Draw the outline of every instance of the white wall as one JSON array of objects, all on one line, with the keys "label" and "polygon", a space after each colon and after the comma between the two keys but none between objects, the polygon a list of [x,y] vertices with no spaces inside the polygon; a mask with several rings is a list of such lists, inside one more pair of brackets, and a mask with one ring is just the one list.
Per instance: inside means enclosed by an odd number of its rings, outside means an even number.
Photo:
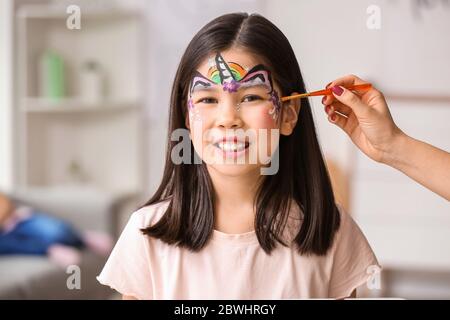
[{"label": "white wall", "polygon": [[12,64],[12,2],[9,0],[4,0],[0,2],[0,190],[4,190],[9,191],[12,187],[13,180],[12,173],[12,113]]}]

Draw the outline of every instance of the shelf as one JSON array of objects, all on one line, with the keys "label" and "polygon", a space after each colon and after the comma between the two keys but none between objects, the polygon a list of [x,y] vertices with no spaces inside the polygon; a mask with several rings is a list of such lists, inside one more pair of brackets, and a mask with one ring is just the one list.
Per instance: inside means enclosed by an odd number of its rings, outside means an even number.
[{"label": "shelf", "polygon": [[[55,5],[54,6],[42,4],[29,4],[23,6],[18,10],[17,17],[23,19],[66,19],[71,14],[66,12],[67,6]],[[84,19],[109,19],[107,20],[118,18],[135,18],[141,14],[137,10],[121,9],[113,7],[107,8],[87,8],[86,10],[82,4],[80,5],[81,11],[81,17]]]},{"label": "shelf", "polygon": [[76,98],[69,98],[54,100],[42,98],[25,98],[22,107],[22,112],[29,113],[73,113],[96,112],[106,112],[124,110],[129,110],[137,108],[138,104],[137,100],[121,101],[116,101],[106,100],[96,103],[89,103]]},{"label": "shelf", "polygon": [[[81,189],[93,194],[105,193],[120,196],[142,190],[143,150],[143,127],[142,114],[144,103],[141,81],[142,77],[141,32],[143,14],[133,9],[111,5],[109,1],[82,1],[74,0],[61,3],[27,4],[18,7],[16,13],[18,39],[15,51],[20,69],[18,73],[18,86],[15,109],[18,129],[17,138],[17,156],[18,160],[17,185],[21,187],[54,188],[70,194],[72,188],[61,184],[71,180],[71,167],[73,162],[80,166],[83,177],[93,185],[99,188],[98,192],[88,186],[74,187],[74,191]],[[64,96],[59,99],[42,94],[46,81],[44,76],[41,55],[49,50],[56,52],[64,60]],[[88,100],[83,94],[83,79],[80,72],[85,62],[90,60],[98,61],[102,72],[103,82],[99,99]],[[70,4],[79,5],[81,10],[81,30],[75,31],[67,28],[66,19],[71,15],[65,11]]]},{"label": "shelf", "polygon": [[439,95],[439,94],[434,95],[428,94],[409,94],[388,92],[384,94],[386,100],[390,101],[394,101],[420,103],[426,103],[441,104],[446,107],[450,104],[450,95],[443,94]]}]

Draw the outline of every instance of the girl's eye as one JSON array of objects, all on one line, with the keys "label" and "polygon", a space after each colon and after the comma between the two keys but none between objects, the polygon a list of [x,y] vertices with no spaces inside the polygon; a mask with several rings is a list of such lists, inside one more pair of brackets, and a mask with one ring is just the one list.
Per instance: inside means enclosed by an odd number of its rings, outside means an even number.
[{"label": "girl's eye", "polygon": [[263,100],[262,97],[261,97],[257,95],[248,95],[243,98],[242,102],[251,102],[261,100]]},{"label": "girl's eye", "polygon": [[205,98],[202,98],[197,101],[197,103],[199,103],[212,104],[217,103],[217,99],[209,97]]}]

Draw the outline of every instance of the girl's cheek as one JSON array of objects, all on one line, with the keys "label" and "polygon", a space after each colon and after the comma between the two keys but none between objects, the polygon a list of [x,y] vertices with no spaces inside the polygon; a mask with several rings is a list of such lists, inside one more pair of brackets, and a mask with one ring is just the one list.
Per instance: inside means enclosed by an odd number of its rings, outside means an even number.
[{"label": "girl's cheek", "polygon": [[260,128],[276,128],[277,126],[277,115],[274,116],[274,111],[275,113],[273,106],[271,106],[267,108],[263,108],[259,110],[257,116],[256,114],[256,119],[258,119],[258,122],[257,127]]},{"label": "girl's cheek", "polygon": [[195,108],[193,105],[189,107],[188,111],[190,123],[192,124],[195,122],[201,122],[202,120],[202,115],[198,108]]}]

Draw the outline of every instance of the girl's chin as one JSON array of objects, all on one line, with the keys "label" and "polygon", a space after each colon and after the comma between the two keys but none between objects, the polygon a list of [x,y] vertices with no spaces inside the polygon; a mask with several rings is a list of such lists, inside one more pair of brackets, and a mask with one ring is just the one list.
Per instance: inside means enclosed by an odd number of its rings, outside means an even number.
[{"label": "girl's chin", "polygon": [[208,165],[208,167],[212,168],[217,172],[223,175],[235,177],[245,175],[256,170],[259,172],[259,167],[260,169],[261,165],[255,164],[223,164],[216,163]]}]

